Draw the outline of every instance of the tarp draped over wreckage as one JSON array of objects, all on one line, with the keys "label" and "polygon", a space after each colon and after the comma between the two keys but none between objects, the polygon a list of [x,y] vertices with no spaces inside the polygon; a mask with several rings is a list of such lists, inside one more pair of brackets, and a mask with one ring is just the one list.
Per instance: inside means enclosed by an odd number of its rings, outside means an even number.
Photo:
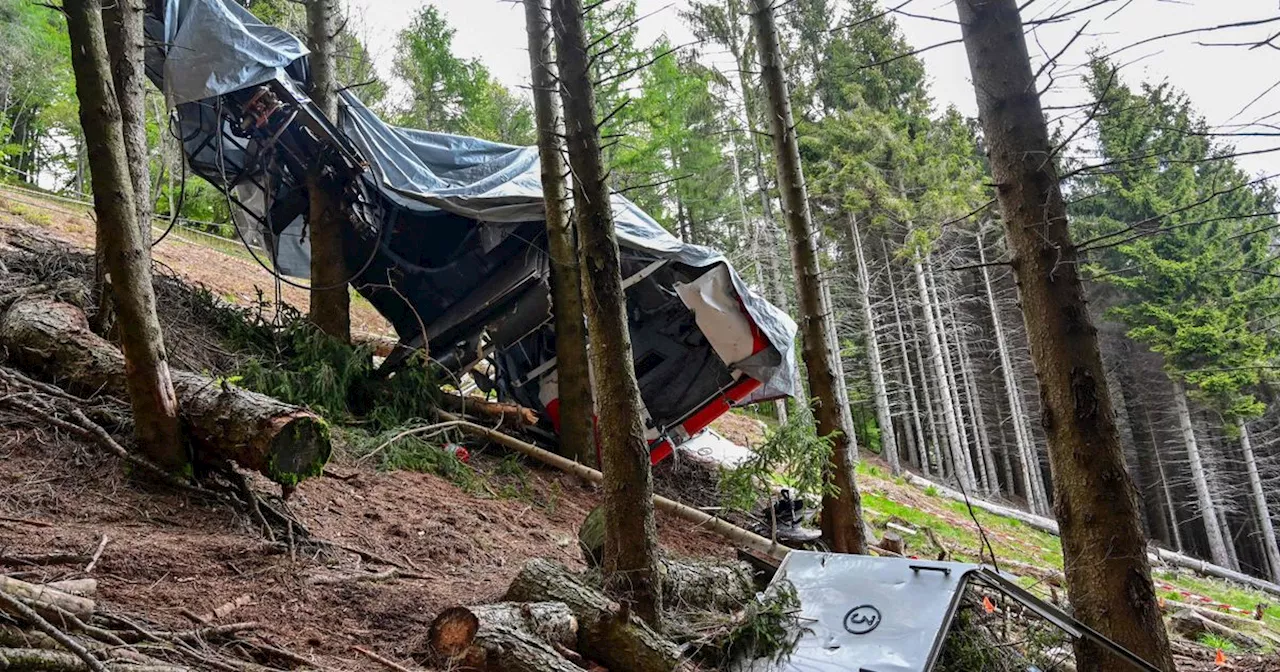
[{"label": "tarp draped over wreckage", "polygon": [[[347,222],[344,253],[354,286],[392,323],[406,346],[427,348],[432,357],[454,371],[466,371],[486,360],[493,375],[474,374],[482,388],[496,388],[504,397],[555,415],[554,333],[551,329],[543,199],[537,149],[388,125],[349,91],[342,91],[339,120],[326,119],[308,99],[307,49],[297,37],[261,22],[232,0],[154,0],[148,19],[148,73],[177,111],[171,131],[181,139],[192,170],[227,192],[240,236],[270,250],[270,265],[289,277],[309,276],[306,171],[322,161],[342,190]],[[650,439],[671,438],[676,444],[734,404],[796,394],[794,321],[751,290],[719,251],[681,242],[623,196],[612,197],[621,252],[638,378],[649,419]]]}]

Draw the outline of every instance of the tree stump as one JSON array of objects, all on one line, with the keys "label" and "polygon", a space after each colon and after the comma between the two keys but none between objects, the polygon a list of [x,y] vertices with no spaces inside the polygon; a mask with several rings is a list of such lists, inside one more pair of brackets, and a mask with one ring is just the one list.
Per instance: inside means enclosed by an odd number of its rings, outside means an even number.
[{"label": "tree stump", "polygon": [[562,654],[576,655],[572,651],[577,645],[577,621],[565,604],[550,602],[527,603],[504,602],[496,604],[446,609],[434,620],[429,630],[428,641],[435,655],[447,663],[449,670],[575,670],[579,669]]}]

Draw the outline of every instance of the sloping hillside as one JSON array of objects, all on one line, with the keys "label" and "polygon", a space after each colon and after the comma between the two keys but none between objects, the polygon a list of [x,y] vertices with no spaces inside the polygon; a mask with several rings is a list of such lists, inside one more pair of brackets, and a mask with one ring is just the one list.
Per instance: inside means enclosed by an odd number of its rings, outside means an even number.
[{"label": "sloping hillside", "polygon": [[[0,410],[0,565],[33,581],[88,577],[100,580],[99,598],[113,609],[157,626],[180,628],[211,614],[215,622],[252,621],[239,644],[263,661],[345,669],[378,669],[356,646],[411,664],[422,654],[425,631],[433,616],[446,607],[496,600],[525,559],[544,556],[581,567],[576,538],[578,525],[599,499],[598,490],[564,474],[525,462],[489,446],[469,445],[475,457],[464,476],[378,470],[359,460],[347,445],[323,477],[304,483],[286,504],[293,515],[315,535],[330,544],[326,552],[300,552],[291,544],[268,544],[251,518],[181,495],[154,492],[129,481],[117,461],[93,445]],[[893,478],[873,458],[858,467],[865,511],[876,530],[903,534],[908,555],[989,561],[1018,576],[1036,593],[1060,603],[1061,548],[1056,538],[1010,519],[979,511]],[[270,286],[270,275],[241,255],[192,241],[167,239],[157,250],[158,259],[186,281],[203,283],[227,301],[256,302],[257,287]],[[1255,632],[1269,650],[1280,638],[1280,611],[1266,595],[1168,568],[1157,569],[1159,585],[1171,611],[1183,603],[1244,617],[1262,613]],[[88,222],[75,210],[23,193],[21,201],[0,194],[0,250],[31,236],[52,237],[83,248],[92,241]],[[732,557],[732,549],[720,539],[681,521],[659,515],[663,547],[678,555]],[[1204,638],[1180,648],[1185,669],[1211,668],[1217,650],[1222,650],[1230,669],[1267,669],[1226,640]],[[723,434],[743,443],[761,440],[761,424],[733,415],[719,423]],[[669,463],[658,471],[663,491],[679,495],[694,475]],[[70,555],[66,563],[32,565],[30,557],[56,552]],[[382,328],[372,316],[365,319],[370,329]],[[298,298],[293,290],[284,291],[285,302]],[[103,551],[97,562],[88,560],[98,547]]]}]

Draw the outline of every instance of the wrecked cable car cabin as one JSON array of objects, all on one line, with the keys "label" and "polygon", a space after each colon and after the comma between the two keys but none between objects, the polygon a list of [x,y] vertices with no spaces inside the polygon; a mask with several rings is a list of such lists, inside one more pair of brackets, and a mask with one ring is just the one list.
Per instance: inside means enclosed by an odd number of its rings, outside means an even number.
[{"label": "wrecked cable car cabin", "polygon": [[[558,390],[543,202],[537,149],[391,126],[382,121],[349,90],[340,92],[338,119],[328,119],[307,96],[310,81],[306,49],[297,37],[261,22],[232,0],[153,0],[147,17],[148,73],[175,110],[170,131],[181,140],[190,169],[226,193],[238,235],[263,267],[286,283],[310,274],[308,171],[320,169],[323,185],[342,210],[344,268],[350,284],[395,327],[401,347],[382,365],[391,371],[419,349],[455,377],[470,376],[481,390],[537,411],[550,427],[558,427]],[[795,394],[794,321],[749,289],[724,256],[711,249],[681,242],[628,200],[614,194],[613,203],[636,372],[645,412],[646,433],[654,463],[734,406]]]}]

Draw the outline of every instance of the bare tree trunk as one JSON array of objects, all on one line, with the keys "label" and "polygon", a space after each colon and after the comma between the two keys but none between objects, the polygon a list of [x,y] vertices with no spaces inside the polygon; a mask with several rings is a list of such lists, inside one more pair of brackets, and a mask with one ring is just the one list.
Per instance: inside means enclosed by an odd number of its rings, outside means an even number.
[{"label": "bare tree trunk", "polygon": [[871,281],[864,253],[856,216],[851,214],[850,218],[851,236],[857,263],[858,280],[861,290],[859,294],[864,321],[865,337],[877,417],[877,422],[880,428],[882,455],[888,463],[892,474],[896,476],[901,474],[901,467],[892,417],[879,346],[876,334],[876,320],[871,298]]},{"label": "bare tree trunk", "polygon": [[533,99],[536,112],[551,273],[555,326],[559,404],[560,436],[565,453],[578,461],[594,465],[596,461],[593,403],[581,288],[581,276],[573,224],[567,211],[566,167],[562,154],[560,107],[555,95],[556,77],[552,44],[550,17],[541,0],[524,0],[531,66]]},{"label": "bare tree trunk", "polygon": [[176,397],[170,374],[152,286],[149,245],[141,237],[116,93],[113,88],[103,28],[101,0],[68,0],[64,5],[71,45],[71,54],[80,105],[80,118],[88,149],[98,226],[103,232],[104,260],[110,276],[119,322],[121,346],[126,359],[127,386],[134,415],[136,433],[141,450],[162,467],[181,473],[188,468],[187,454],[181,440]]},{"label": "bare tree trunk", "polygon": [[590,58],[584,31],[582,0],[551,0],[551,11],[556,40],[569,160],[574,176],[574,196],[583,272],[583,297],[591,341],[590,360],[593,371],[610,372],[595,379],[604,484],[605,536],[604,571],[606,589],[634,607],[635,612],[657,628],[662,614],[655,522],[652,503],[653,487],[648,448],[643,432],[641,402],[634,367],[611,199],[595,115],[595,97],[589,68]]},{"label": "bare tree trunk", "polygon": [[999,494],[1000,490],[994,455],[992,450],[982,406],[982,401],[972,373],[972,363],[967,343],[960,342],[961,363],[961,376],[974,425],[977,442],[978,453],[987,493],[993,496]]},{"label": "bare tree trunk", "polygon": [[1190,472],[1197,497],[1198,506],[1207,536],[1212,562],[1223,567],[1230,567],[1230,560],[1224,538],[1206,476],[1184,387],[1181,382],[1174,380],[1175,407],[1179,418],[1179,424],[1187,453]]},{"label": "bare tree trunk", "polygon": [[833,496],[824,496],[822,522],[824,537],[834,552],[865,554],[867,547],[863,525],[860,495],[855,482],[851,427],[843,426],[837,388],[836,372],[827,320],[824,315],[823,282],[815,242],[815,236],[787,86],[784,77],[781,52],[775,25],[771,0],[754,0],[753,16],[763,79],[771,111],[770,118],[783,212],[787,224],[800,309],[800,321],[810,394],[816,401],[815,416],[819,435],[832,437],[834,444],[830,467],[830,477],[838,493]]},{"label": "bare tree trunk", "polygon": [[[143,11],[140,0],[118,0],[104,9],[103,24],[116,98],[119,105],[125,149],[128,160],[134,195],[136,218],[143,244],[150,245],[152,206],[150,198],[150,173],[146,131]],[[95,250],[96,262],[94,288],[98,310],[95,316],[95,324],[102,330],[108,329],[113,321],[113,309],[108,287],[109,281],[105,260],[105,229],[97,226]]]},{"label": "bare tree trunk", "polygon": [[[909,354],[905,332],[902,322],[899,300],[897,295],[896,284],[887,250],[884,250],[891,294],[891,302],[894,307],[895,326],[898,334],[903,370],[911,413],[911,434],[914,438],[918,463],[922,471],[927,475],[931,473],[929,448],[926,442],[920,416],[920,411],[912,371],[912,364]],[[884,244],[882,239],[882,249]]]},{"label": "bare tree trunk", "polygon": [[147,146],[145,96],[146,77],[143,60],[144,53],[143,8],[141,0],[118,0],[104,10],[104,28],[116,96],[119,103],[125,148],[135,196],[135,211],[141,238],[145,243],[150,244],[152,210],[149,156]]},{"label": "bare tree trunk", "polygon": [[1240,442],[1245,464],[1249,477],[1251,493],[1257,517],[1262,534],[1262,543],[1271,572],[1270,576],[1274,582],[1280,582],[1280,548],[1277,544],[1277,538],[1262,482],[1260,477],[1247,423],[1239,422]]},{"label": "bare tree trunk", "polygon": [[1019,391],[1008,344],[1006,340],[999,306],[996,299],[986,260],[984,248],[980,240],[978,246],[981,271],[988,299],[1001,369],[1013,426],[1019,465],[1019,472],[1030,512],[1041,514],[1046,513],[1046,508],[1033,481],[1040,478],[1039,470],[1033,461],[1035,453],[1034,445],[1022,422],[1022,412]]},{"label": "bare tree trunk", "polygon": [[[948,334],[948,324],[947,315],[932,264],[931,258],[927,258],[928,268],[928,279],[940,337],[952,412],[956,420],[959,437],[956,455],[959,460],[958,468],[962,469],[969,483],[985,490],[985,485],[979,471],[975,471],[972,452],[970,448],[969,425],[966,421],[961,396],[960,382],[952,354],[959,347],[954,347]],[[949,303],[951,297],[946,297]]]},{"label": "bare tree trunk", "polygon": [[[1161,669],[1172,672],[1175,668],[1152,581],[1134,488],[1127,472],[1111,407],[1095,329],[1090,320],[1053,155],[1016,0],[956,0],[994,182],[1003,217],[1033,361],[1040,384],[1042,421],[1048,440],[1057,517],[1060,527],[1070,601],[1075,617]],[[1079,672],[1118,672],[1131,669],[1130,664],[1082,638],[1075,644]]]},{"label": "bare tree trunk", "polygon": [[[308,221],[311,239],[311,288],[309,319],[322,332],[345,342],[351,341],[349,280],[350,274],[343,251],[341,188],[322,161],[317,161],[307,175],[309,202]],[[308,58],[312,80],[310,93],[314,102],[333,123],[338,124],[338,104],[334,42],[337,35],[333,32],[337,11],[336,0],[307,0],[306,7],[309,44],[311,52]]]},{"label": "bare tree trunk", "polygon": [[854,460],[858,460],[858,448],[856,432],[848,395],[848,386],[845,374],[837,321],[835,315],[835,305],[830,292],[830,285],[823,277],[821,284],[824,316],[827,323],[826,327],[834,370],[834,378],[836,386],[836,396],[840,412],[840,423],[842,427],[847,428],[850,452]]},{"label": "bare tree trunk", "polygon": [[960,437],[958,423],[952,403],[952,398],[940,336],[940,330],[920,255],[916,254],[914,268],[919,292],[922,298],[926,336],[932,365],[940,396],[939,406],[942,412],[947,434],[946,438],[952,466],[952,473],[965,491],[972,491],[973,483],[964,467],[961,452],[966,449]]}]

